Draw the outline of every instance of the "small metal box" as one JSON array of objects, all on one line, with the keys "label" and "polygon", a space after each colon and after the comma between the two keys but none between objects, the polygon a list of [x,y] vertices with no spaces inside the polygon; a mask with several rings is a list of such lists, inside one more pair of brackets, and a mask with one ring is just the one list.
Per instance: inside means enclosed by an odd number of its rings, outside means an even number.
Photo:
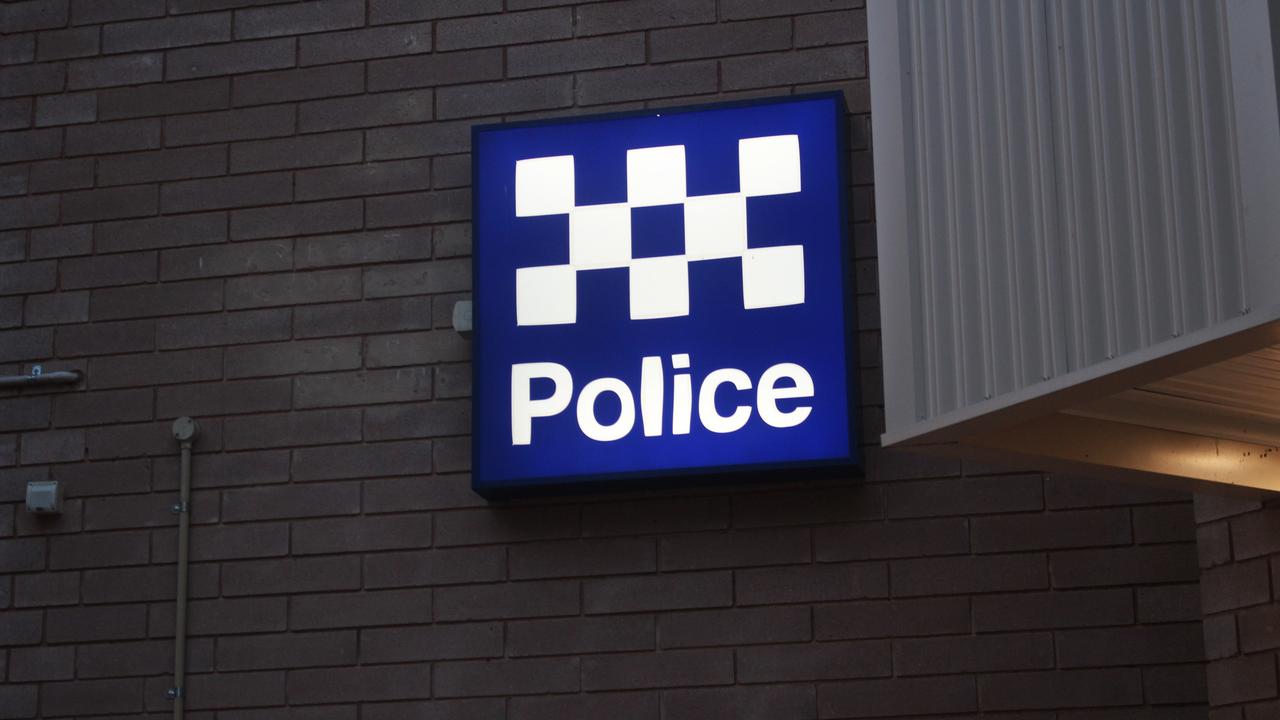
[{"label": "small metal box", "polygon": [[36,514],[61,514],[62,498],[62,486],[56,481],[34,481],[27,484],[26,497],[26,509],[30,512]]}]

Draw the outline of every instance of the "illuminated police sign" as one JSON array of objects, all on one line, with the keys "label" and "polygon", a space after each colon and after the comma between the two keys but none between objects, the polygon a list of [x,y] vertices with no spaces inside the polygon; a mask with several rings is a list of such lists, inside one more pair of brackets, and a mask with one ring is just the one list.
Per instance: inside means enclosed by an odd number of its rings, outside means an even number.
[{"label": "illuminated police sign", "polygon": [[727,105],[477,128],[473,133],[475,306],[474,488],[486,496],[568,485],[607,486],[631,479],[856,461],[845,236],[843,156],[844,109],[840,95],[826,94]]}]

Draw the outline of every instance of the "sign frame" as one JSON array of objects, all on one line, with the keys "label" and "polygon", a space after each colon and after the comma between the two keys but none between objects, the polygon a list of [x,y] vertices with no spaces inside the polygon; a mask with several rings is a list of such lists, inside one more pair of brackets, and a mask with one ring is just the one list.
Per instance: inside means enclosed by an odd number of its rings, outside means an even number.
[{"label": "sign frame", "polygon": [[712,465],[681,468],[543,476],[519,483],[495,484],[480,476],[480,408],[482,399],[489,390],[478,373],[473,372],[470,464],[472,490],[489,501],[570,494],[627,492],[638,490],[715,485],[818,480],[862,475],[859,404],[857,322],[854,298],[856,292],[852,262],[853,231],[849,211],[851,191],[847,124],[849,116],[845,95],[837,90],[700,104],[472,125],[471,135],[472,302],[473,306],[472,369],[476,370],[487,351],[482,319],[486,302],[477,251],[484,235],[477,180],[481,176],[479,147],[483,134],[517,129],[582,124],[621,119],[653,117],[808,101],[824,101],[833,103],[837,179],[842,190],[837,193],[842,303],[846,393],[844,399],[848,433],[848,452],[844,456],[805,460]]}]

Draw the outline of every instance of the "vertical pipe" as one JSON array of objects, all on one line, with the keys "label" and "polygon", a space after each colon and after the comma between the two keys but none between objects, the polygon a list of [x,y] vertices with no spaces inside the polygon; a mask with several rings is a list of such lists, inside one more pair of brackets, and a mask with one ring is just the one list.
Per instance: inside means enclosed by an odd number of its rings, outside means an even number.
[{"label": "vertical pipe", "polygon": [[179,515],[175,620],[174,682],[169,694],[173,702],[173,716],[175,720],[181,720],[184,714],[185,686],[186,636],[190,514],[189,510],[191,475],[190,469],[192,444],[197,428],[196,423],[189,417],[181,417],[173,423],[173,433],[180,445],[180,499],[173,509]]}]

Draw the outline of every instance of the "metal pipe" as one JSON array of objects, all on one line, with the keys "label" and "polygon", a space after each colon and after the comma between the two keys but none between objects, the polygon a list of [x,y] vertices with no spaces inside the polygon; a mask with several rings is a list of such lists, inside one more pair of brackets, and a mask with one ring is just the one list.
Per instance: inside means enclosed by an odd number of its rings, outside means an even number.
[{"label": "metal pipe", "polygon": [[38,373],[27,375],[0,376],[0,388],[7,388],[49,385],[66,385],[75,384],[81,381],[83,374],[78,370],[70,370],[45,373]]},{"label": "metal pipe", "polygon": [[174,701],[173,714],[174,720],[182,720],[184,712],[186,647],[190,514],[189,510],[191,475],[191,454],[193,439],[197,431],[197,425],[193,419],[183,416],[173,423],[173,433],[180,445],[180,489],[179,502],[171,509],[179,515],[175,628],[174,681],[167,694]]}]

